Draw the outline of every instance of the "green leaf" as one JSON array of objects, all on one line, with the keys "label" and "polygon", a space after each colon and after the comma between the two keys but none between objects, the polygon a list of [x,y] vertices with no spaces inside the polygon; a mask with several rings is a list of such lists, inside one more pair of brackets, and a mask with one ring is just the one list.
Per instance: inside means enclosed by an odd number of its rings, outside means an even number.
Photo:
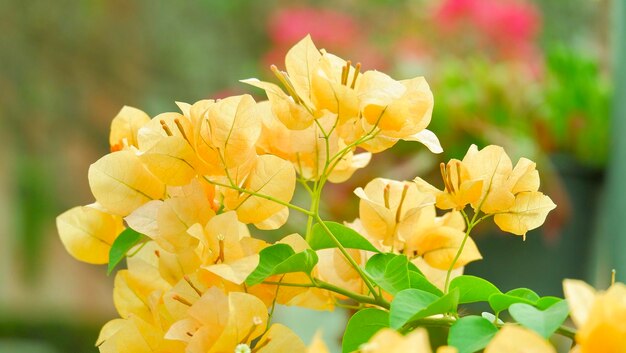
[{"label": "green leaf", "polygon": [[410,288],[418,289],[426,291],[436,295],[440,297],[443,296],[443,292],[428,280],[423,274],[413,271],[409,269]]},{"label": "green leaf", "polygon": [[256,268],[246,279],[245,283],[250,286],[258,284],[262,282],[267,278],[271,276],[280,274],[298,272],[310,273],[318,261],[318,257],[316,253],[309,249],[305,249],[303,252],[297,253],[287,244],[275,244],[262,250],[259,254],[260,256],[259,263]]},{"label": "green leaf", "polygon": [[456,312],[456,308],[458,304],[459,294],[459,290],[456,289],[441,297],[425,291],[416,289],[407,289],[398,293],[391,304],[390,313],[390,326],[396,330],[408,323],[422,319],[429,316],[451,312]]},{"label": "green leaf", "polygon": [[449,330],[448,345],[456,347],[459,353],[472,353],[484,349],[498,331],[498,329],[491,321],[479,316],[467,316],[461,318],[454,323]]},{"label": "green leaf", "polygon": [[504,294],[497,293],[493,294],[489,297],[488,301],[491,307],[497,315],[504,310],[508,309],[512,304],[519,303],[534,305],[540,298],[535,292],[529,289],[525,288],[519,288],[510,291]]},{"label": "green leaf", "polygon": [[366,264],[365,269],[367,273],[374,281],[378,285],[383,289],[393,295],[396,295],[399,291],[410,288],[410,283],[408,265],[409,262],[407,257],[403,255],[389,254],[377,254],[371,257]]},{"label": "green leaf", "polygon": [[383,328],[389,327],[389,313],[378,309],[368,308],[359,311],[352,316],[348,322],[342,341],[342,352],[344,353],[356,351],[364,343],[368,342],[373,335]]},{"label": "green leaf", "polygon": [[512,304],[509,308],[510,315],[520,324],[536,332],[547,339],[554,333],[565,320],[569,314],[569,308],[567,302],[562,300],[543,310],[538,309],[531,305],[520,303]]},{"label": "green leaf", "polygon": [[142,240],[143,236],[142,234],[130,228],[127,228],[120,233],[111,246],[109,253],[109,260],[108,264],[107,275],[109,275],[113,270],[126,255],[129,250],[136,245]]},{"label": "green leaf", "polygon": [[518,289],[514,289],[507,292],[505,293],[508,295],[514,296],[526,299],[533,302],[537,302],[540,298],[538,294],[537,294],[533,291],[527,288],[516,288]]},{"label": "green leaf", "polygon": [[449,289],[458,288],[460,293],[459,303],[470,303],[484,301],[488,301],[489,297],[493,294],[502,292],[497,287],[488,281],[479,277],[463,275],[453,279],[450,284]]},{"label": "green leaf", "polygon": [[541,298],[535,303],[535,307],[536,307],[541,310],[544,310],[553,305],[563,300],[563,299],[557,297],[551,296],[546,296]]},{"label": "green leaf", "polygon": [[[354,230],[342,224],[334,222],[323,222],[343,247],[353,249],[360,249],[379,253],[379,250],[374,247],[367,239]],[[337,245],[319,223],[313,226],[311,234],[307,241],[313,250],[317,250],[337,247]]]}]

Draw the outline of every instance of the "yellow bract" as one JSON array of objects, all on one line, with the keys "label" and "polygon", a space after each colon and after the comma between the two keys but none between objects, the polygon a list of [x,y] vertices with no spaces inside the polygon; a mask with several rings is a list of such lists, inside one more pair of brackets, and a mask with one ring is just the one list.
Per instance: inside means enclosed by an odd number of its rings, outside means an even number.
[{"label": "yellow bract", "polygon": [[566,299],[570,307],[572,318],[578,328],[576,336],[576,342],[580,353],[604,352],[611,353],[626,352],[626,347],[626,310],[626,286],[621,283],[615,283],[606,292],[597,292],[584,282],[577,280],[565,280],[563,285]]},{"label": "yellow bract", "polygon": [[86,262],[96,264],[103,264],[108,262],[110,248],[115,239],[124,228],[121,217],[106,213],[92,206],[80,206],[71,209],[58,216],[56,220],[57,228],[62,242],[68,252],[77,259]]},{"label": "yellow bract", "polygon": [[137,135],[139,130],[142,126],[150,121],[150,117],[145,113],[139,109],[127,106],[124,106],[112,121],[109,141],[112,152],[113,151],[124,149],[131,146],[138,147]]},{"label": "yellow bract", "polygon": [[485,353],[525,353],[529,352],[538,353],[556,353],[555,348],[550,345],[546,340],[534,332],[518,326],[511,325],[507,325],[498,332],[485,349]]},{"label": "yellow bract", "polygon": [[90,187],[96,201],[113,214],[124,216],[128,215],[137,208],[151,200],[163,198],[166,186],[158,179],[143,165],[138,157],[132,151],[126,150],[111,153],[103,157],[90,166],[88,175]]}]

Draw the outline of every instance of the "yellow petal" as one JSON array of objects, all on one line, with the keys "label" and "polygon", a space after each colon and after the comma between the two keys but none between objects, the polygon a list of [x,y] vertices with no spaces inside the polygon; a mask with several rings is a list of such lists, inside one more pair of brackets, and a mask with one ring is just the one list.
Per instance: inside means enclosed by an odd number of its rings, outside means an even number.
[{"label": "yellow petal", "polygon": [[262,221],[254,224],[258,229],[265,230],[271,230],[279,228],[287,222],[289,215],[289,208],[285,207],[280,211],[272,216]]},{"label": "yellow petal", "polygon": [[471,205],[476,209],[480,206],[480,210],[486,213],[493,213],[505,211],[511,207],[516,200],[506,184],[507,179],[512,171],[512,162],[501,146],[489,145],[479,151],[475,145],[472,145],[463,159],[462,163],[467,168],[471,180],[483,180],[481,197]]},{"label": "yellow petal", "polygon": [[138,147],[137,136],[138,131],[141,127],[149,122],[150,118],[147,114],[140,110],[129,106],[124,106],[111,122],[111,130],[109,139],[110,145],[114,150],[116,145],[120,147],[127,146],[131,146]]},{"label": "yellow petal", "polygon": [[131,213],[137,208],[151,200],[163,197],[165,189],[164,184],[144,167],[137,156],[132,151],[120,151],[106,155],[90,166],[88,174],[89,184],[96,201],[114,214],[125,216]]},{"label": "yellow petal", "polygon": [[369,342],[361,346],[361,352],[366,353],[402,353],[406,352],[427,353],[432,353],[426,329],[420,328],[417,329],[404,336],[392,329],[384,328],[376,333],[370,340]]},{"label": "yellow petal", "polygon": [[436,135],[432,131],[425,129],[417,133],[403,138],[403,140],[420,142],[425,146],[433,153],[439,154],[443,152],[443,149]]},{"label": "yellow petal", "polygon": [[495,214],[494,221],[501,230],[518,235],[525,235],[530,230],[537,228],[543,224],[548,213],[556,206],[549,197],[539,192],[523,192],[516,195],[514,205],[505,213]]},{"label": "yellow petal", "polygon": [[[291,163],[273,155],[260,155],[250,173],[242,187],[255,193],[265,195],[284,202],[290,202],[295,188],[295,171]],[[248,223],[260,223],[280,212],[286,207],[275,202],[256,196],[251,195],[247,193],[243,193],[236,199],[226,200],[228,208],[236,211],[241,222]]]},{"label": "yellow petal", "polygon": [[314,336],[312,341],[310,345],[308,347],[306,351],[306,353],[329,353],[328,347],[326,345],[322,339],[322,335],[318,330]]},{"label": "yellow petal", "polygon": [[249,95],[243,95],[225,98],[210,106],[208,112],[208,116],[210,132],[210,138],[212,143],[221,155],[221,161],[225,168],[231,170],[247,163],[255,153],[255,145],[261,132],[261,120],[257,115],[256,104],[253,98]]},{"label": "yellow petal", "polygon": [[511,325],[507,325],[499,331],[485,349],[485,353],[525,353],[529,352],[536,353],[556,353],[555,348],[550,345],[546,340],[534,332],[518,326]]},{"label": "yellow petal", "polygon": [[267,309],[264,303],[259,299],[252,295],[246,293],[232,292],[228,294],[228,322],[222,333],[211,348],[208,353],[229,352],[233,351],[237,344],[242,343],[248,343],[262,334],[265,330],[268,317]]},{"label": "yellow petal", "polygon": [[108,263],[110,247],[118,235],[124,228],[120,217],[109,214],[88,206],[83,206],[70,209],[57,217],[56,222],[58,231],[62,242],[67,251],[78,260],[95,264],[101,264]]},{"label": "yellow petal", "polygon": [[107,340],[126,325],[126,320],[122,319],[113,319],[105,324],[100,331],[98,338],[96,342],[96,346],[100,345]]},{"label": "yellow petal", "polygon": [[[418,254],[423,257],[428,264],[438,269],[447,270],[450,266],[459,249],[465,235],[464,232],[458,229],[444,226],[434,227],[420,234],[414,241],[414,246]],[[472,239],[468,238],[461,254],[454,266],[456,268],[463,266],[470,262],[482,259],[477,247]]]},{"label": "yellow petal", "polygon": [[[282,353],[301,352],[305,352],[307,348],[298,336],[286,326],[279,324],[273,324],[258,342],[257,347],[261,347],[258,351],[258,353]],[[318,353],[322,353],[322,351],[315,351]]]},{"label": "yellow petal", "polygon": [[521,158],[516,165],[508,179],[508,184],[513,194],[516,194],[520,192],[528,192],[537,191],[540,185],[539,175],[535,163],[525,158]]},{"label": "yellow petal", "polygon": [[596,293],[595,289],[583,281],[579,280],[565,279],[563,282],[563,290],[570,309],[570,315],[576,326],[580,328],[587,321]]},{"label": "yellow petal", "polygon": [[158,238],[159,230],[157,220],[158,211],[164,202],[161,200],[152,200],[136,209],[129,215],[124,218],[124,219],[130,228],[153,239]]},{"label": "yellow petal", "polygon": [[273,114],[289,129],[296,130],[301,130],[311,126],[315,118],[315,117],[303,107],[295,103],[293,99],[282,91],[279,86],[271,83],[260,81],[257,79],[248,79],[241,82],[266,90],[265,91],[271,104]]},{"label": "yellow petal", "polygon": [[229,263],[216,264],[204,267],[203,268],[223,278],[236,284],[242,284],[246,279],[256,268],[259,262],[259,255],[254,254]]},{"label": "yellow petal", "polygon": [[[356,88],[358,88],[360,83],[361,75],[356,73],[354,66],[349,66],[346,83],[342,83],[342,74],[346,67],[348,67],[346,61],[334,55],[323,52],[317,71],[313,73],[312,80],[312,95],[315,106],[318,110],[325,109],[338,115],[340,125],[350,119],[358,117],[359,113],[359,102]],[[354,80],[354,86],[351,84]]]},{"label": "yellow petal", "polygon": [[354,155],[350,153],[343,158],[332,171],[328,178],[329,181],[335,183],[340,183],[345,181],[350,178],[357,169],[361,169],[366,167],[369,163],[373,154],[367,152]]},{"label": "yellow petal", "polygon": [[169,136],[161,139],[157,142],[147,151],[140,155],[140,159],[149,170],[153,174],[165,184],[170,185],[178,186],[187,184],[196,174],[196,167],[198,163],[196,155],[189,142],[182,137],[178,136]]},{"label": "yellow petal", "polygon": [[321,54],[311,39],[312,38],[308,35],[291,48],[287,53],[285,59],[286,69],[292,84],[298,95],[308,106],[312,106],[311,102],[312,76],[317,69],[321,58]]}]

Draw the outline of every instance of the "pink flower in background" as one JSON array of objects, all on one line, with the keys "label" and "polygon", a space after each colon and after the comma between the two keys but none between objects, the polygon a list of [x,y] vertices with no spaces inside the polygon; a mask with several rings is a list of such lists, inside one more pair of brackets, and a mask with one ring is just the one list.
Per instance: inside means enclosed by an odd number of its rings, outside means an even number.
[{"label": "pink flower in background", "polygon": [[325,48],[332,52],[349,57],[358,57],[366,68],[373,69],[380,69],[386,67],[386,60],[379,52],[368,43],[369,39],[366,32],[356,18],[344,13],[329,9],[305,7],[296,7],[278,10],[270,19],[268,26],[268,34],[273,47],[266,55],[264,61],[266,65],[275,64],[281,65],[285,54],[290,47],[309,33],[319,48]]},{"label": "pink flower in background", "polygon": [[535,47],[537,36],[541,26],[541,21],[539,13],[535,6],[528,2],[512,0],[444,0],[435,11],[433,20],[442,33],[451,36],[460,36],[473,35],[477,43],[498,56],[509,59],[526,59],[535,56],[538,51]]}]

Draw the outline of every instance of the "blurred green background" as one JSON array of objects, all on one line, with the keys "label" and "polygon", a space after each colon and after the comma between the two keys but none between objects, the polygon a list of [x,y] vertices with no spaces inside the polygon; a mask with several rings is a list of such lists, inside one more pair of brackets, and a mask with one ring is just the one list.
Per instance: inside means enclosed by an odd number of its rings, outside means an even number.
[{"label": "blurred green background", "polygon": [[[112,278],[106,277],[105,268],[78,263],[65,252],[55,232],[54,217],[68,208],[92,202],[86,176],[88,166],[108,151],[108,124],[124,104],[138,107],[152,115],[177,109],[173,101],[193,102],[199,99],[251,92],[237,80],[252,77],[271,79],[268,68],[272,62],[281,66],[285,50],[309,32],[318,46],[362,64],[365,69],[381,69],[398,79],[425,75],[435,95],[435,109],[431,128],[440,138],[446,153],[434,157],[413,144],[400,144],[382,156],[375,156],[370,168],[359,172],[346,184],[333,186],[332,199],[325,211],[330,219],[351,220],[358,215],[353,190],[375,176],[412,179],[419,173],[439,185],[436,173],[439,161],[462,157],[470,143],[503,145],[515,160],[522,155],[537,161],[544,189],[558,205],[542,230],[530,233],[526,243],[483,226],[477,240],[486,260],[466,268],[469,273],[483,275],[504,289],[525,285],[545,295],[559,295],[562,277],[577,277],[606,283],[610,269],[624,262],[619,248],[604,256],[619,235],[615,223],[619,221],[619,173],[610,169],[621,163],[611,153],[623,144],[611,145],[610,116],[626,112],[613,103],[625,88],[614,85],[618,73],[615,44],[620,42],[618,15],[624,21],[622,0],[593,0],[452,0],[218,1],[158,2],[145,0],[25,1],[0,0],[0,314],[0,352],[95,352],[93,345],[101,324],[116,316],[112,304]],[[603,191],[608,196],[604,210],[612,210],[613,218],[598,223],[596,210]]]}]

